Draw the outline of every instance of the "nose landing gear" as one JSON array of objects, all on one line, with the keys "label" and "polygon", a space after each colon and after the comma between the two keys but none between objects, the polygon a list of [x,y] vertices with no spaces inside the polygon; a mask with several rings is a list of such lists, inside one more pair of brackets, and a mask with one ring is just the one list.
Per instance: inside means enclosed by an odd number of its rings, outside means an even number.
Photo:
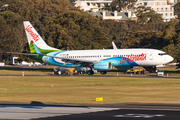
[{"label": "nose landing gear", "polygon": [[105,75],[107,72],[108,71],[100,71],[101,75]]}]

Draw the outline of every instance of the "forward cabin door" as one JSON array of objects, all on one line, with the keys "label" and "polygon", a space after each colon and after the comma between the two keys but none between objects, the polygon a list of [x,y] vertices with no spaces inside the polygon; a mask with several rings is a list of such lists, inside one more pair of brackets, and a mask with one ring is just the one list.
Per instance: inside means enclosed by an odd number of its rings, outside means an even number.
[{"label": "forward cabin door", "polygon": [[155,53],[151,52],[150,51],[149,58],[151,60],[153,60],[153,54]]}]

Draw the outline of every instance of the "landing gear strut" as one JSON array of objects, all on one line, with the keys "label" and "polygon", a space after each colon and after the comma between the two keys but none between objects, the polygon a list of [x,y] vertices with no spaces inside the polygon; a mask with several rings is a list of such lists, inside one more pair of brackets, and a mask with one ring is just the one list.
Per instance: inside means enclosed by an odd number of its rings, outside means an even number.
[{"label": "landing gear strut", "polygon": [[156,70],[156,66],[143,66],[147,71],[151,72],[155,72]]}]

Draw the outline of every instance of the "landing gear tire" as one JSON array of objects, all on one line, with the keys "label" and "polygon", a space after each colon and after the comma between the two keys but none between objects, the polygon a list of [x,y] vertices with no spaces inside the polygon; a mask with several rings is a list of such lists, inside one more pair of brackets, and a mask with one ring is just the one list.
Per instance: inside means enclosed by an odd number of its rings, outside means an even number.
[{"label": "landing gear tire", "polygon": [[88,75],[93,75],[94,73],[94,71],[93,70],[89,70],[88,73]]},{"label": "landing gear tire", "polygon": [[58,71],[58,75],[61,75],[61,71]]},{"label": "landing gear tire", "polygon": [[107,72],[108,71],[100,71],[101,75],[105,75]]}]

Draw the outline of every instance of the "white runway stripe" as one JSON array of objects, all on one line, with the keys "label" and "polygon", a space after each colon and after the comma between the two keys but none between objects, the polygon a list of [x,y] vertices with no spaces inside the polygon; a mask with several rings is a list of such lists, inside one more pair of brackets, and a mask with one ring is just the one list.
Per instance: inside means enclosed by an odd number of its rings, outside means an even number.
[{"label": "white runway stripe", "polygon": [[125,114],[123,115],[114,115],[114,117],[128,117],[141,118],[149,118],[158,117],[162,117],[166,115],[155,115],[141,114]]},{"label": "white runway stripe", "polygon": [[160,115],[156,114],[158,115],[154,115],[142,114],[125,114],[123,115],[116,115],[113,117],[128,117],[141,118],[149,118],[158,117],[162,117],[166,115]]},{"label": "white runway stripe", "polygon": [[120,108],[107,108],[89,107],[52,107],[28,106],[13,106],[15,107],[9,106],[1,106],[0,109],[0,119],[4,119],[9,120],[7,119],[14,120],[27,120],[35,118],[42,118],[51,117],[60,116],[76,114],[90,113],[94,112],[107,111],[113,110],[117,110]]}]

